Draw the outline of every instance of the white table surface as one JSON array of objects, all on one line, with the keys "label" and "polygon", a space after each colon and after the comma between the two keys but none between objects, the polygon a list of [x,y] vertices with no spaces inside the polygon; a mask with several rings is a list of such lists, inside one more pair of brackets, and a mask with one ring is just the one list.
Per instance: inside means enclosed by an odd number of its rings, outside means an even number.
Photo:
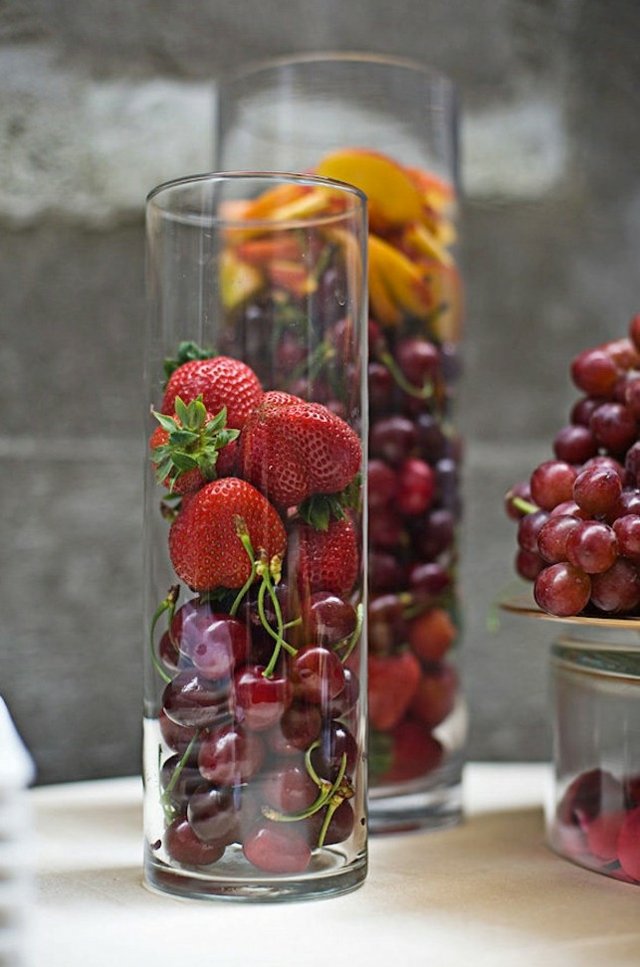
[{"label": "white table surface", "polygon": [[424,965],[439,967],[550,967],[640,965],[640,889],[580,869],[550,853],[544,842],[542,803],[547,792],[548,770],[542,765],[469,764],[465,777],[466,822],[448,830],[373,838],[370,844],[370,873],[363,887],[347,896],[313,902],[278,904],[188,901],[155,895],[143,888],[141,873],[141,780],[129,778],[37,788],[31,792],[37,835],[37,900],[30,922],[28,941],[33,967],[177,967],[321,967],[410,967]]}]

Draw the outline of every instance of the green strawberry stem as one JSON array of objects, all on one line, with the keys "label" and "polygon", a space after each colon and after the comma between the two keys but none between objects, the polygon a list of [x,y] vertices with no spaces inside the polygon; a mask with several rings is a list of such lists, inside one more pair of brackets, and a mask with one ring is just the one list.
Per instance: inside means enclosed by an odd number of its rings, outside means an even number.
[{"label": "green strawberry stem", "polygon": [[433,385],[431,381],[426,380],[422,387],[419,387],[407,380],[391,354],[387,351],[382,351],[379,356],[380,361],[386,366],[395,381],[400,388],[409,395],[422,400],[425,400],[433,396]]},{"label": "green strawberry stem", "polygon": [[239,430],[226,427],[227,409],[223,406],[218,414],[210,418],[200,394],[186,405],[179,395],[174,401],[174,415],[163,414],[152,410],[152,414],[167,435],[166,441],[153,448],[152,457],[158,482],[163,484],[168,482],[170,495],[181,475],[197,469],[206,482],[216,479],[216,467],[219,451],[239,437]]},{"label": "green strawberry stem", "polygon": [[346,641],[341,643],[340,647],[345,646],[345,650],[340,659],[343,664],[348,660],[357,645],[362,631],[364,615],[364,607],[362,602],[357,605],[356,614],[357,618],[356,627],[350,637]]},{"label": "green strawberry stem", "polygon": [[172,680],[162,666],[158,658],[156,651],[154,638],[156,625],[161,616],[166,612],[169,612],[168,619],[169,630],[173,617],[180,590],[179,586],[177,585],[171,587],[167,595],[159,605],[152,618],[150,633],[150,647],[152,662],[156,671],[159,675],[168,685]]},{"label": "green strawberry stem", "polygon": [[186,362],[197,360],[203,360],[216,356],[216,352],[211,349],[202,348],[196,343],[192,341],[183,341],[179,343],[175,358],[166,357],[163,366],[167,382],[174,371]]},{"label": "green strawberry stem", "polygon": [[170,802],[169,798],[171,793],[175,787],[180,776],[191,754],[193,748],[200,735],[200,730],[193,736],[178,763],[166,788],[161,795],[161,803],[167,824],[171,823],[175,817],[176,812],[175,808]]}]

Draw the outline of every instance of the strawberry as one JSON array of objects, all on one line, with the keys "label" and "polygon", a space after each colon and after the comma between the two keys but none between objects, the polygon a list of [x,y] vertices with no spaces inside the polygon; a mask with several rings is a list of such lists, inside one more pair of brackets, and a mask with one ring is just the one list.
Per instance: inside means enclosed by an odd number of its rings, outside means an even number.
[{"label": "strawberry", "polygon": [[244,426],[240,448],[240,461],[243,475],[275,503],[285,507],[297,505],[313,494],[333,494],[346,488],[356,475],[361,463],[361,449],[358,437],[348,424],[321,404],[308,402],[281,392],[267,392]]},{"label": "strawberry", "polygon": [[250,578],[251,561],[238,535],[239,518],[245,523],[256,557],[263,551],[269,561],[275,556],[284,557],[287,543],[286,532],[278,514],[265,497],[247,482],[230,476],[207,484],[185,500],[169,532],[169,550],[172,563],[177,575],[192,589],[202,591],[220,587],[239,588]]},{"label": "strawberry", "polygon": [[219,356],[214,358],[189,360],[173,371],[166,385],[161,407],[161,413],[171,415],[174,411],[176,397],[180,396],[186,404],[200,396],[208,412],[217,413],[225,406],[227,411],[227,425],[232,428],[241,429],[250,413],[258,404],[263,394],[261,385],[256,375],[251,368],[242,362],[231,357]]},{"label": "strawberry", "polygon": [[360,564],[356,530],[351,520],[346,518],[331,521],[325,530],[318,530],[303,521],[297,521],[292,532],[289,559],[289,573],[297,575],[299,592],[304,598],[317,591],[326,591],[342,596],[348,595],[357,580]]},{"label": "strawberry", "polygon": [[382,731],[393,729],[402,719],[412,701],[421,676],[420,662],[409,650],[399,654],[384,657],[370,654],[368,660],[368,676],[369,720],[372,728]]},{"label": "strawberry", "polygon": [[183,495],[198,489],[205,483],[231,471],[237,445],[238,429],[225,429],[226,413],[225,407],[215,416],[207,412],[200,397],[186,405],[179,396],[175,398],[175,416],[153,413],[160,424],[152,434],[149,443],[158,481],[168,487],[172,493]]},{"label": "strawberry", "polygon": [[440,764],[443,754],[443,748],[440,742],[436,739],[419,723],[409,719],[401,722],[389,733],[372,733],[370,741],[369,766],[371,776],[375,777],[377,783],[393,783],[410,781],[431,772]]}]

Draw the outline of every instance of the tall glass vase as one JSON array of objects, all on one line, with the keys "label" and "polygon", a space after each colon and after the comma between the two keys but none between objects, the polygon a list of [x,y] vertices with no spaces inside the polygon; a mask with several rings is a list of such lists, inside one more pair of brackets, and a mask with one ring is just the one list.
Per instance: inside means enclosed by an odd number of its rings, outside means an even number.
[{"label": "tall glass vase", "polygon": [[[365,664],[360,641],[366,630],[362,473],[366,458],[366,209],[360,191],[324,180],[290,175],[227,175],[200,176],[163,185],[151,192],[147,206],[149,323],[146,358],[149,401],[146,506],[145,783],[146,883],[154,889],[186,897],[279,900],[343,893],[360,885],[366,873]],[[315,368],[325,381],[322,394],[308,376]]]},{"label": "tall glass vase", "polygon": [[369,218],[369,382],[370,420],[368,481],[369,503],[369,766],[371,830],[380,831],[451,824],[459,820],[466,717],[457,656],[462,631],[457,579],[461,444],[456,427],[455,401],[460,368],[462,293],[455,252],[458,189],[456,97],[450,81],[412,62],[355,54],[319,54],[261,64],[225,78],[219,87],[216,163],[219,168],[266,168],[308,171],[356,185],[367,195]]}]

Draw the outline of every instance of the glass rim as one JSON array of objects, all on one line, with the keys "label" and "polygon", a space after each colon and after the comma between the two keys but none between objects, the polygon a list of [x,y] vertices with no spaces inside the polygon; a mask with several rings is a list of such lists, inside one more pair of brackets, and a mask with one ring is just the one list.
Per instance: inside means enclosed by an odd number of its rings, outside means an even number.
[{"label": "glass rim", "polygon": [[445,73],[422,63],[416,59],[388,54],[354,50],[325,50],[299,53],[260,59],[222,73],[217,82],[218,87],[226,87],[248,78],[280,68],[300,64],[327,63],[334,62],[367,64],[375,66],[388,66],[406,70],[414,74],[422,74],[427,79],[438,83],[447,88],[450,96],[456,97],[458,89],[456,83]]},{"label": "glass rim", "polygon": [[[363,191],[349,183],[316,175],[283,171],[233,170],[208,172],[178,177],[158,184],[148,192],[144,203],[147,209],[154,208],[163,216],[171,220],[188,222],[192,220],[186,213],[164,207],[155,200],[180,188],[202,184],[221,184],[227,182],[257,181],[265,183],[265,189],[271,185],[292,184],[335,191],[352,198],[355,203],[355,210],[367,217],[367,197]],[[289,230],[312,225],[323,226],[337,224],[352,216],[354,212],[343,212],[280,220],[265,218],[243,218],[211,214],[206,216],[207,223],[233,229],[264,228]],[[201,215],[196,217],[200,222],[205,216]]]}]

